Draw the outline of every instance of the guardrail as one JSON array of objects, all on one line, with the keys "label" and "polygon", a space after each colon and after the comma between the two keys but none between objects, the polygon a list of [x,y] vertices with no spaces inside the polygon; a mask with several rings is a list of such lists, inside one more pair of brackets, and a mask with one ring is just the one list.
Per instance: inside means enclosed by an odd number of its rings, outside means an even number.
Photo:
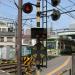
[{"label": "guardrail", "polygon": [[60,75],[72,75],[72,70],[70,69],[68,70],[66,70],[59,74]]}]

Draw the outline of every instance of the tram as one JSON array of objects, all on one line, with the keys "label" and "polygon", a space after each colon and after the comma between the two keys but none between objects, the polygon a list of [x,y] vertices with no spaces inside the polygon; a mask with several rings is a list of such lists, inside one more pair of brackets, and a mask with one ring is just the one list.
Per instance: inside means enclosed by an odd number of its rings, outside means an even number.
[{"label": "tram", "polygon": [[59,55],[60,51],[58,47],[58,37],[51,37],[47,39],[47,55],[55,56]]},{"label": "tram", "polygon": [[73,51],[74,53],[75,47],[75,41],[72,39],[60,37],[52,37],[48,39],[47,42],[47,49],[49,50],[47,50],[49,54],[54,55],[71,55],[72,53]]}]

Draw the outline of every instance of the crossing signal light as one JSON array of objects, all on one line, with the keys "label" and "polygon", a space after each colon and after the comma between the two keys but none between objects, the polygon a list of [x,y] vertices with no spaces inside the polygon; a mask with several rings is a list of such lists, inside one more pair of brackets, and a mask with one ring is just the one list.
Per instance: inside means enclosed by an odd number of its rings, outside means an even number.
[{"label": "crossing signal light", "polygon": [[55,7],[60,3],[60,0],[51,0],[51,5]]},{"label": "crossing signal light", "polygon": [[51,15],[52,20],[56,21],[57,20],[60,18],[60,12],[61,11],[57,10],[54,9],[52,14]]},{"label": "crossing signal light", "polygon": [[32,4],[28,2],[28,3],[23,4],[22,8],[24,13],[28,13],[27,14],[31,13],[33,9]]}]

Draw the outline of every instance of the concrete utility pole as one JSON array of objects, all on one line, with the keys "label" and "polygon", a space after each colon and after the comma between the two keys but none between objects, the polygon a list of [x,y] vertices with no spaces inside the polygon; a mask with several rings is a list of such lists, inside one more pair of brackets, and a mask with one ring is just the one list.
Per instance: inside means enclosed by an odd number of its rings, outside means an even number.
[{"label": "concrete utility pole", "polygon": [[16,44],[16,48],[17,60],[17,75],[22,75],[21,64],[21,51],[22,39],[22,0],[18,0],[18,24],[17,35]]}]

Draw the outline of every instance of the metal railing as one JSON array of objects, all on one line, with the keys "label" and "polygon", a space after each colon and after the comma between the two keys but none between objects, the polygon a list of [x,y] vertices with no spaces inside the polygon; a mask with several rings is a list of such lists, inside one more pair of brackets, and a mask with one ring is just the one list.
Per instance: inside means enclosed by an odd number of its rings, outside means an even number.
[{"label": "metal railing", "polygon": [[72,75],[72,69],[67,69],[69,70],[66,70],[59,74],[57,75]]}]

